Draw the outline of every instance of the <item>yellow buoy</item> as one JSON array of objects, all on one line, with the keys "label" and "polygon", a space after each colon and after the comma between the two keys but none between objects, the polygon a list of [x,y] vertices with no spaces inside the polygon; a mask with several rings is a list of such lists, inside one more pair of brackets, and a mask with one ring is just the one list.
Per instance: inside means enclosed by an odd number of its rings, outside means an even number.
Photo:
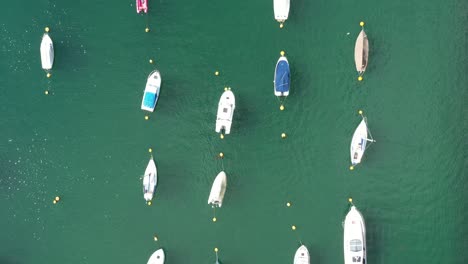
[{"label": "yellow buoy", "polygon": [[290,202],[288,202],[286,203],[287,207],[290,207],[291,206]]},{"label": "yellow buoy", "polygon": [[145,28],[145,32],[147,32],[147,33],[151,30],[148,28],[149,27]]},{"label": "yellow buoy", "polygon": [[46,89],[44,93],[46,94],[44,95],[46,95],[50,94],[49,93],[48,89],[47,91]]},{"label": "yellow buoy", "polygon": [[221,139],[224,139],[224,135],[222,133],[220,136]]},{"label": "yellow buoy", "polygon": [[228,87],[226,87],[225,86],[224,91],[227,91],[228,89]]},{"label": "yellow buoy", "polygon": [[284,24],[282,23],[280,23],[280,28],[283,28],[284,26]]},{"label": "yellow buoy", "polygon": [[152,203],[153,202],[149,201],[147,203],[148,206],[152,205]]},{"label": "yellow buoy", "polygon": [[285,139],[287,137],[286,133],[282,133],[281,136],[281,138]]},{"label": "yellow buoy", "polygon": [[360,110],[357,112],[361,115],[364,113],[362,112],[364,111]]},{"label": "yellow buoy", "polygon": [[214,251],[217,252],[218,252],[218,248],[214,248]]},{"label": "yellow buoy", "polygon": [[281,112],[282,111],[285,109],[284,105],[281,105],[280,108]]},{"label": "yellow buoy", "polygon": [[353,200],[351,197],[347,200],[350,202],[354,201]]},{"label": "yellow buoy", "polygon": [[152,58],[151,60],[150,58],[149,63],[152,64],[153,62]]},{"label": "yellow buoy", "polygon": [[219,154],[220,159],[221,158],[225,157],[224,156],[224,155],[221,151]]},{"label": "yellow buoy", "polygon": [[147,115],[143,118],[146,120],[150,119],[149,118],[149,116]]},{"label": "yellow buoy", "polygon": [[362,27],[366,24],[362,21],[360,23],[361,28]]},{"label": "yellow buoy", "polygon": [[217,77],[219,75],[219,71],[215,71],[214,75],[215,74]]},{"label": "yellow buoy", "polygon": [[283,56],[285,55],[285,52],[284,51],[280,51],[280,55]]},{"label": "yellow buoy", "polygon": [[153,238],[155,240],[153,241],[158,241],[158,238],[155,234]]},{"label": "yellow buoy", "polygon": [[56,202],[60,201],[60,197],[58,196],[56,196],[55,199],[55,201],[58,201]]},{"label": "yellow buoy", "polygon": [[48,79],[49,78],[51,77],[51,73],[47,73],[46,75]]},{"label": "yellow buoy", "polygon": [[349,170],[350,168],[350,170],[354,170],[354,166],[350,166]]},{"label": "yellow buoy", "polygon": [[358,81],[362,81],[363,79],[362,75],[361,77],[360,75],[358,78]]},{"label": "yellow buoy", "polygon": [[45,27],[45,32],[49,32],[50,31],[49,27]]},{"label": "yellow buoy", "polygon": [[55,200],[53,200],[53,204],[56,204],[58,202]]},{"label": "yellow buoy", "polygon": [[215,222],[217,221],[217,218],[215,217],[213,217],[212,221]]},{"label": "yellow buoy", "polygon": [[296,230],[296,226],[294,225],[293,224],[291,228],[293,229],[291,230]]},{"label": "yellow buoy", "polygon": [[150,148],[148,150],[150,154],[152,152],[152,148]]}]

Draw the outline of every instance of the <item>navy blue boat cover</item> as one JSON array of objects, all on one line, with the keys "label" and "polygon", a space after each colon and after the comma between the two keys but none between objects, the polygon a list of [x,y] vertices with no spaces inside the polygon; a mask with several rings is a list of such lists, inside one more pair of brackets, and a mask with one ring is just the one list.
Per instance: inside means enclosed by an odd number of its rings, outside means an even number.
[{"label": "navy blue boat cover", "polygon": [[278,92],[285,92],[289,91],[290,81],[290,71],[288,62],[284,61],[280,61],[277,66],[276,68],[275,89]]}]

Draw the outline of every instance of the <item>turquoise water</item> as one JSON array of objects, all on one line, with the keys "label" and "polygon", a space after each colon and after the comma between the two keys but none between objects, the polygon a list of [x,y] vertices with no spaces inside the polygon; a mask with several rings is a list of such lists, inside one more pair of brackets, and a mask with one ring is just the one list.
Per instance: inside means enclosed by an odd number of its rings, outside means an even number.
[{"label": "turquoise water", "polygon": [[[366,219],[368,263],[463,263],[468,258],[465,222],[467,215],[465,201],[467,157],[467,43],[467,1],[360,1],[292,1],[290,15],[282,30],[274,20],[271,1],[227,2],[149,1],[149,15],[137,15],[133,0],[110,4],[106,1],[68,2],[39,0],[33,3],[11,2],[0,11],[1,91],[0,186],[3,234],[0,239],[0,263],[146,263],[152,252],[161,247],[166,251],[166,263],[213,263],[215,246],[223,263],[292,263],[295,251],[301,242],[309,248],[312,263],[343,263],[342,224],[351,197]],[[349,145],[353,131],[360,122],[359,109],[367,116],[370,130],[377,141],[367,150],[362,164],[349,171]],[[214,130],[218,100],[226,85],[237,95],[232,133],[221,140]],[[282,49],[291,63],[292,89],[282,112],[272,90],[273,70]],[[147,75],[156,68],[161,71],[163,82],[158,106],[146,122],[140,104]],[[360,31],[359,21],[364,21],[370,44],[369,65],[362,82],[358,82],[353,59],[355,39]],[[147,149],[151,147],[158,167],[159,183],[153,206],[144,205],[140,180],[150,156]],[[211,222],[215,212],[206,204],[213,179],[222,168],[228,174],[228,187],[222,209],[216,210],[217,222]],[[51,78],[47,79],[40,66],[39,45],[45,26],[50,26],[55,49],[55,60]],[[51,202],[57,194],[62,199],[56,206]],[[223,160],[217,158],[220,151],[226,156]]]}]

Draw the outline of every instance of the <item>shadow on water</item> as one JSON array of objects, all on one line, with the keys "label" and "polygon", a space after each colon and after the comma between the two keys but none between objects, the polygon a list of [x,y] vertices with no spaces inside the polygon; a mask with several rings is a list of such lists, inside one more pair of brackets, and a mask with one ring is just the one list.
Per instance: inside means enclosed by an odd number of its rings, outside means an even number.
[{"label": "shadow on water", "polygon": [[0,257],[0,263],[3,264],[19,264],[22,262],[19,262],[10,258],[4,257]]},{"label": "shadow on water", "polygon": [[390,50],[389,43],[384,40],[383,38],[378,35],[372,35],[372,32],[368,33],[365,27],[369,42],[369,59],[368,66],[366,69],[366,73],[371,73],[375,71],[375,69],[385,69],[385,66],[388,62],[391,55],[389,51]]}]

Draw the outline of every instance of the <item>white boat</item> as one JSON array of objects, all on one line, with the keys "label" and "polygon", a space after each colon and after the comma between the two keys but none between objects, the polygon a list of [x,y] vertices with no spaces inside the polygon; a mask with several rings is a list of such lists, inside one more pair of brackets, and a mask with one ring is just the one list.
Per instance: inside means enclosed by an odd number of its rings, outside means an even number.
[{"label": "white boat", "polygon": [[52,69],[53,64],[54,60],[54,51],[52,39],[50,38],[49,34],[45,33],[44,32],[42,39],[40,47],[41,59],[42,68],[45,70],[49,70]]},{"label": "white boat", "polygon": [[219,134],[223,129],[225,134],[230,134],[230,132],[232,121],[233,115],[235,108],[235,98],[233,92],[230,90],[226,90],[222,95],[219,102],[217,114],[216,126],[215,131]]},{"label": "white boat", "polygon": [[147,263],[148,264],[164,264],[165,259],[165,255],[163,249],[159,249],[153,253],[149,259]]},{"label": "white boat", "polygon": [[143,186],[144,198],[148,203],[152,200],[157,183],[157,169],[154,161],[152,157],[151,158],[147,166],[143,179]]},{"label": "white boat", "polygon": [[159,98],[161,83],[161,78],[160,73],[157,69],[149,74],[143,96],[141,107],[142,110],[153,112]]},{"label": "white boat", "polygon": [[275,20],[276,20],[281,23],[284,23],[288,18],[290,6],[290,0],[274,0],[274,14]]},{"label": "white boat", "polygon": [[356,68],[359,74],[360,75],[361,75],[365,72],[368,62],[369,48],[369,44],[367,36],[363,28],[357,38],[355,45],[355,60]]},{"label": "white boat", "polygon": [[212,186],[208,200],[208,204],[212,205],[212,207],[221,207],[225,193],[227,184],[227,177],[224,171],[221,171],[217,176],[214,181]]},{"label": "white boat", "polygon": [[372,138],[368,139],[368,130],[367,126],[366,119],[363,115],[362,120],[356,129],[353,135],[350,147],[351,162],[353,166],[358,164],[360,163],[366,149],[367,143],[368,141],[372,142],[376,142]]},{"label": "white boat", "polygon": [[357,210],[355,206],[352,206],[345,219],[344,226],[344,254],[345,264],[360,264],[358,263],[366,264],[366,238],[365,223],[361,213]]},{"label": "white boat", "polygon": [[305,245],[301,245],[297,250],[294,257],[294,264],[310,264],[310,257],[309,252]]}]

